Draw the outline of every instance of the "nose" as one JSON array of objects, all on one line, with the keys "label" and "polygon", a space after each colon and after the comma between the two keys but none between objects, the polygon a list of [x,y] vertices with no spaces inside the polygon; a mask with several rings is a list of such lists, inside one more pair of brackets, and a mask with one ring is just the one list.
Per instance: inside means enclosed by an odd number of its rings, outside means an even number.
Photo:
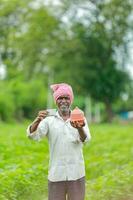
[{"label": "nose", "polygon": [[66,100],[66,98],[62,98],[62,102],[65,102]]}]

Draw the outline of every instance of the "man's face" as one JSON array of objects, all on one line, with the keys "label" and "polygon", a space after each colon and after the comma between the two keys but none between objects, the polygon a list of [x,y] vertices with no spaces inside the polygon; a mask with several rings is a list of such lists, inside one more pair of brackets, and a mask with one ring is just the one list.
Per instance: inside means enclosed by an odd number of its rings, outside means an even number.
[{"label": "man's face", "polygon": [[57,100],[56,103],[58,107],[61,112],[68,112],[70,108],[71,103],[70,98],[68,95],[62,95],[64,96],[60,96]]}]

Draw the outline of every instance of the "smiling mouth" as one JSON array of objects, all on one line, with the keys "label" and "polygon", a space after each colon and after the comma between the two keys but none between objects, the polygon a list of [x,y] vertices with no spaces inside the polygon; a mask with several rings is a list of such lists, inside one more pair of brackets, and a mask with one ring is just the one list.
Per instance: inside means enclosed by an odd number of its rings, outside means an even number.
[{"label": "smiling mouth", "polygon": [[68,109],[69,107],[69,106],[65,104],[61,104],[63,105],[60,105],[60,108],[64,110]]},{"label": "smiling mouth", "polygon": [[61,107],[67,107],[69,106],[65,104],[61,104]]}]

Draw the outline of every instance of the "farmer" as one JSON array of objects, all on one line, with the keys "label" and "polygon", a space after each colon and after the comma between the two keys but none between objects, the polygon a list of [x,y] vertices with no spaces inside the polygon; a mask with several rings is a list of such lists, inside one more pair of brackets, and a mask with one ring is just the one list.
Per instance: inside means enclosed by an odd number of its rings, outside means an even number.
[{"label": "farmer", "polygon": [[48,200],[67,200],[65,199],[74,200],[84,200],[85,196],[85,171],[84,160],[82,152],[82,146],[85,142],[90,140],[91,136],[88,128],[86,119],[83,121],[70,122],[70,114],[71,112],[70,107],[73,101],[73,92],[71,86],[65,83],[57,84],[51,85],[53,92],[53,97],[57,107],[57,111],[55,116],[48,116],[47,110],[39,111],[38,115],[31,125],[27,128],[28,137],[35,140],[39,140],[45,136],[48,138],[50,151],[49,171],[48,176]]}]

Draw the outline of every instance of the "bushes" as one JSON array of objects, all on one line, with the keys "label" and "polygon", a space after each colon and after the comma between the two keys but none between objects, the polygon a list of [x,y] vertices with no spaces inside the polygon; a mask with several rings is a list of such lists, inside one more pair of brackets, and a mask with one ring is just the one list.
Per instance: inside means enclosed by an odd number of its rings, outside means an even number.
[{"label": "bushes", "polygon": [[[1,123],[0,125],[1,135],[0,133],[1,139],[0,150],[1,154],[0,171],[0,200],[42,200],[44,196],[47,192],[47,183],[48,159],[47,154],[48,156],[48,143],[46,139],[38,143],[34,141],[30,140],[26,137],[26,133],[27,123],[19,124],[13,124]],[[45,160],[43,159],[45,154]]]},{"label": "bushes", "polygon": [[9,89],[9,88],[4,86],[4,84],[0,84],[0,119],[4,121],[10,121],[14,118],[15,106],[14,102],[13,101],[13,95]]},{"label": "bushes", "polygon": [[39,109],[44,109],[42,108],[46,107],[46,99],[47,93],[46,95],[46,90],[42,82],[40,81],[35,80],[27,82],[20,82],[20,80],[13,80],[8,83],[9,82],[0,83],[0,116],[1,120],[6,121],[10,121],[14,119],[21,120],[24,118],[33,118],[36,113]]}]

